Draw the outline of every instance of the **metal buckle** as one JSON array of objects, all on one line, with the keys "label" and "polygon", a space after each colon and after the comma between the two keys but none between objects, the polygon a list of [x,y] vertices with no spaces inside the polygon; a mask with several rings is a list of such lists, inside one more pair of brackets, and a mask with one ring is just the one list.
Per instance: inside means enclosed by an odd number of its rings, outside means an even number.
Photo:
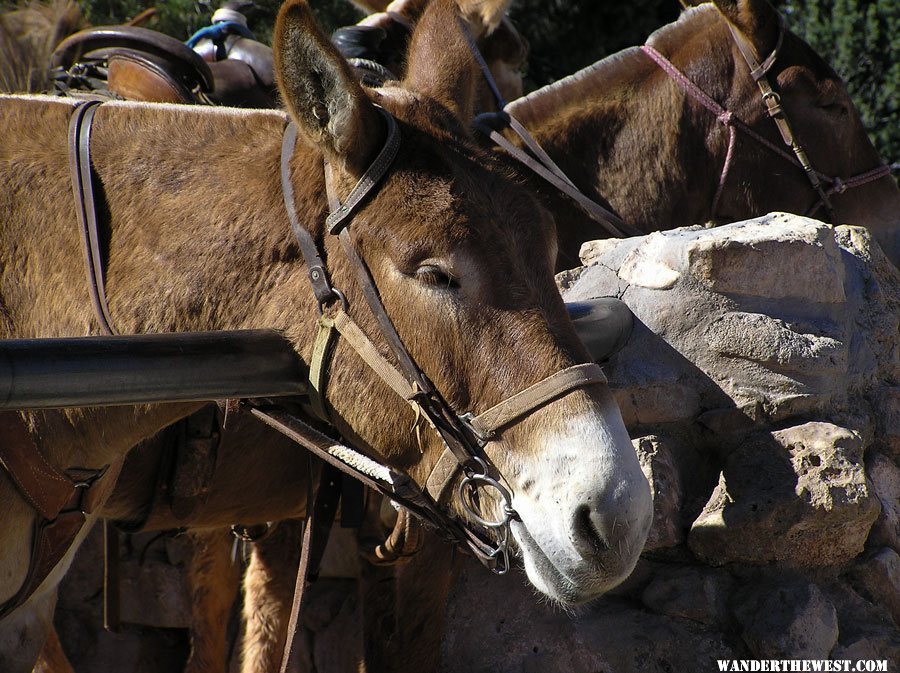
[{"label": "metal buckle", "polygon": [[475,439],[479,446],[479,448],[483,448],[493,437],[493,433],[483,433],[478,430],[473,423],[476,417],[472,412],[466,412],[466,413],[458,415],[458,419],[473,439]]},{"label": "metal buckle", "polygon": [[319,315],[323,315],[326,307],[332,304],[336,301],[340,301],[344,312],[348,312],[349,308],[349,304],[345,295],[338,289],[334,287],[330,287],[330,295],[318,301],[318,311]]}]

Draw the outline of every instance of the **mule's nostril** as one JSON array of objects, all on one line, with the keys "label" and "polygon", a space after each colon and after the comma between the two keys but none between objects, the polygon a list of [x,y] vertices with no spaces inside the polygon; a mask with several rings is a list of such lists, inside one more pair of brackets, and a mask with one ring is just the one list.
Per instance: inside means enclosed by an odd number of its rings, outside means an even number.
[{"label": "mule's nostril", "polygon": [[598,530],[590,506],[582,505],[576,508],[573,527],[574,541],[575,545],[582,548],[591,555],[604,554],[609,551],[610,547],[602,531]]}]

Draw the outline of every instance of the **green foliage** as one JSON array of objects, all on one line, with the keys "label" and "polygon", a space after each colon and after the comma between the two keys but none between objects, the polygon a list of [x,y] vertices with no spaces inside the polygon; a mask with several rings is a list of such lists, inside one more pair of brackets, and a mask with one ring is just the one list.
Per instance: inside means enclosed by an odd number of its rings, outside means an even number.
[{"label": "green foliage", "polygon": [[[124,23],[149,7],[156,7],[156,14],[147,26],[185,41],[198,29],[210,24],[212,13],[222,4],[215,0],[198,2],[194,0],[168,0],[155,2],[146,0],[77,0],[87,19],[93,25],[108,25]],[[313,0],[311,4],[320,26],[330,32],[340,26],[355,23],[364,15],[346,0]],[[258,40],[271,44],[272,29],[281,0],[255,0],[256,8],[249,13],[248,22]]]},{"label": "green foliage", "polygon": [[611,3],[592,0],[514,0],[510,13],[511,19],[530,44],[529,60],[526,76],[526,89],[533,89],[555,81],[606,56],[633,45],[642,44],[648,35],[659,27],[676,19],[681,9],[677,0],[633,0],[627,3]]},{"label": "green foliage", "polygon": [[877,148],[887,161],[900,160],[900,4],[895,0],[784,0],[780,4],[789,27],[808,42],[833,67],[846,83],[849,91]]}]

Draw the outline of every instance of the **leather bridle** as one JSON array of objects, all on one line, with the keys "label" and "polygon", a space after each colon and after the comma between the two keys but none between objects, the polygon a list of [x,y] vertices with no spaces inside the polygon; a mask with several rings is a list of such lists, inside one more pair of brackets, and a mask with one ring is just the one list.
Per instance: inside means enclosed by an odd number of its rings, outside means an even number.
[{"label": "leather bridle", "polygon": [[751,43],[741,32],[729,23],[727,24],[738,49],[749,68],[751,77],[757,84],[768,115],[775,123],[781,137],[789,152],[762,136],[711,97],[653,47],[647,44],[641,46],[641,50],[657,64],[683,91],[716,116],[717,120],[729,129],[729,142],[716,193],[713,199],[711,214],[715,217],[733,159],[737,130],[763,147],[802,169],[817,199],[804,215],[811,216],[823,208],[829,221],[834,221],[833,208],[829,197],[890,175],[892,170],[890,165],[882,165],[845,179],[829,176],[815,169],[793,131],[792,126],[784,109],[781,105],[781,96],[771,85],[768,76],[778,57],[783,41],[785,30],[783,19],[778,14],[778,35],[776,44],[772,51],[760,62]]},{"label": "leather bridle", "polygon": [[[512,494],[483,449],[502,428],[512,425],[547,404],[585,386],[607,382],[601,368],[592,362],[563,369],[479,414],[456,412],[412,358],[386,311],[366,263],[360,255],[350,233],[351,222],[376,191],[395,158],[400,144],[400,130],[392,115],[378,107],[388,129],[385,145],[343,203],[338,198],[333,187],[332,168],[326,161],[326,188],[331,213],[326,220],[326,233],[337,236],[369,308],[398,366],[389,362],[349,314],[349,304],[344,294],[332,285],[317,245],[309,232],[298,223],[289,168],[298,130],[292,122],[286,129],[282,146],[281,177],[286,209],[309,272],[309,280],[321,312],[310,367],[312,406],[326,421],[324,373],[335,333],[345,340],[375,374],[414,409],[437,433],[445,447],[424,485],[417,485],[408,478],[402,480],[404,493],[381,485],[376,488],[420,515],[451,540],[470,550],[484,565],[501,574],[509,568],[509,524],[518,516],[512,506]],[[371,483],[374,471],[396,478],[395,472],[359,454],[344,462],[354,475]],[[480,510],[478,488],[492,487],[501,501],[501,518],[495,521],[486,519]],[[471,521],[462,521],[442,506],[450,500],[449,485],[462,473],[462,480],[455,495]],[[296,432],[300,419],[294,419],[289,425]],[[362,475],[353,463],[368,466]],[[348,447],[339,449],[346,457]]]}]

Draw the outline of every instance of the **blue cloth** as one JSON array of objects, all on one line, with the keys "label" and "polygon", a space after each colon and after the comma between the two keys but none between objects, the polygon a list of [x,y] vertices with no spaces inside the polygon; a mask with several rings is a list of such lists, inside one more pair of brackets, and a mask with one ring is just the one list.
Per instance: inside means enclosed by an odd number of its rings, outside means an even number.
[{"label": "blue cloth", "polygon": [[230,34],[236,34],[249,39],[255,39],[253,33],[245,26],[237,22],[229,21],[221,21],[200,29],[196,32],[186,41],[186,45],[193,49],[202,39],[207,38],[216,44],[220,43]]}]

